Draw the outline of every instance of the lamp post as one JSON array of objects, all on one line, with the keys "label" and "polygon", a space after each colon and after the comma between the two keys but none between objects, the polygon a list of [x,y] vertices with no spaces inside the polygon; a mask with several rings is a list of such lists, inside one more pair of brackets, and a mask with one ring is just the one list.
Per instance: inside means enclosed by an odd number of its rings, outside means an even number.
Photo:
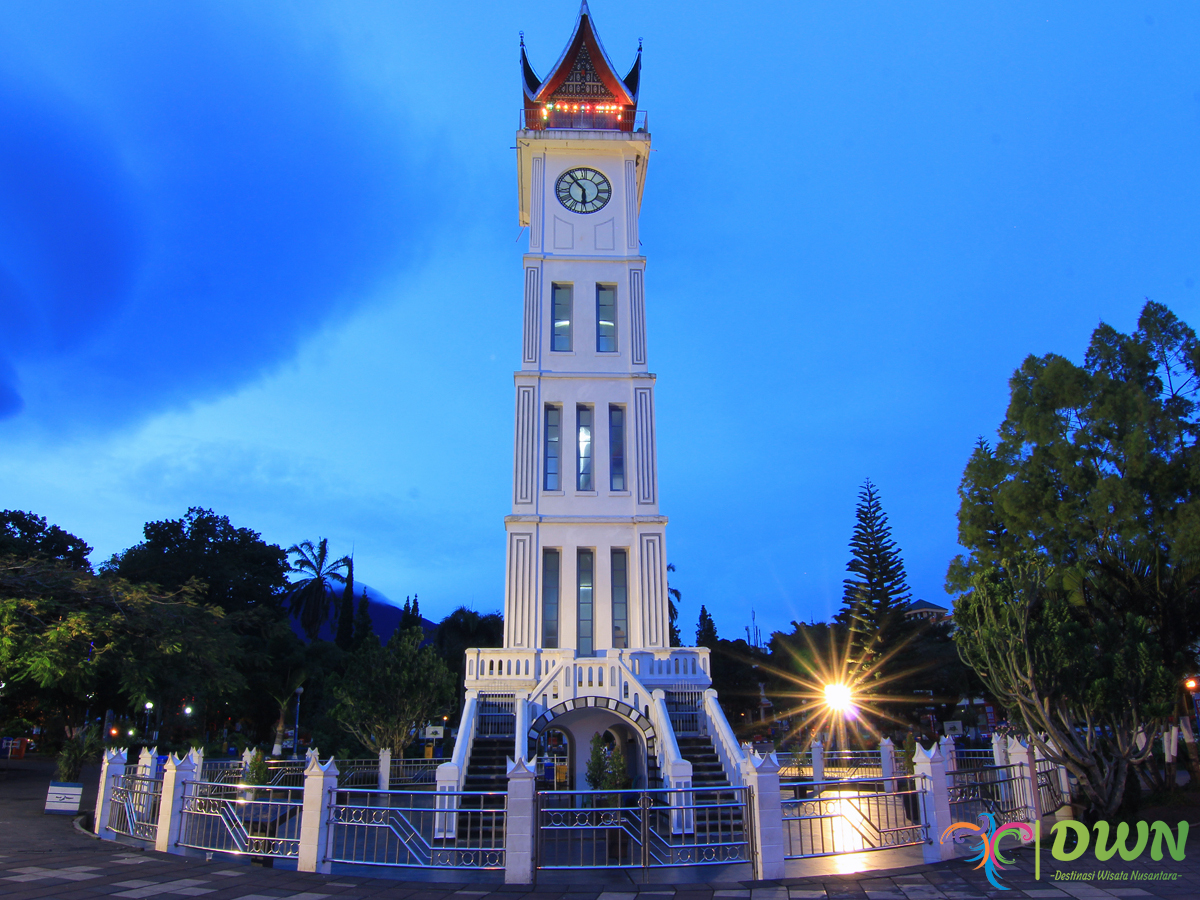
[{"label": "lamp post", "polygon": [[298,748],[299,736],[298,725],[299,719],[300,699],[304,690],[301,685],[295,690],[296,698],[296,705],[294,729],[293,754],[293,758],[298,758]]},{"label": "lamp post", "polygon": [[146,717],[145,732],[147,739],[149,739],[150,733],[150,716],[154,706],[153,702],[147,701],[145,704]]}]

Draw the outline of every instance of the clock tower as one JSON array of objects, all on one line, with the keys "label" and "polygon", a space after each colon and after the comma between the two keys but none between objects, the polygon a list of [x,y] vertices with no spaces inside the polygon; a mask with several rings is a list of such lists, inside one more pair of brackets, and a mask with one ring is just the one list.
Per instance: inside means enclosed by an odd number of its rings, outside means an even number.
[{"label": "clock tower", "polygon": [[514,373],[515,413],[511,510],[505,518],[506,554],[503,648],[468,650],[465,705],[453,762],[439,770],[440,786],[484,786],[485,758],[537,759],[540,787],[583,789],[589,743],[597,733],[628,760],[634,786],[691,786],[695,753],[712,759],[717,783],[739,783],[739,750],[711,689],[708,649],[670,646],[665,517],[660,511],[657,476],[654,375],[648,369],[645,268],[638,228],[651,141],[644,110],[638,109],[642,53],[640,45],[628,73],[621,77],[601,45],[585,0],[566,48],[544,79],[535,74],[522,38],[520,60],[523,105],[516,139],[519,221],[529,232],[521,284],[521,368]]}]

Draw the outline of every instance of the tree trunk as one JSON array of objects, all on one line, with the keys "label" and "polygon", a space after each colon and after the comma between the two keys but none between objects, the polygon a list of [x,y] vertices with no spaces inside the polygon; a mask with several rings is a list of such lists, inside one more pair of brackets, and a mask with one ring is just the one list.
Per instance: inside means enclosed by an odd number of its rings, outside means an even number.
[{"label": "tree trunk", "polygon": [[271,754],[274,758],[282,755],[282,747],[285,731],[285,719],[286,707],[281,707],[280,714],[275,726],[274,744]]}]

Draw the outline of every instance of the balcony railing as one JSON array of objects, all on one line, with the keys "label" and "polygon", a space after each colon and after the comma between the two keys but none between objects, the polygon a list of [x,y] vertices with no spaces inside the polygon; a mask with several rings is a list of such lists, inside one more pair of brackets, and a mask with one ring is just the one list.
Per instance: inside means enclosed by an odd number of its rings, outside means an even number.
[{"label": "balcony railing", "polygon": [[521,109],[519,115],[519,130],[597,130],[648,133],[648,119],[646,111],[602,104],[560,104],[555,108]]}]

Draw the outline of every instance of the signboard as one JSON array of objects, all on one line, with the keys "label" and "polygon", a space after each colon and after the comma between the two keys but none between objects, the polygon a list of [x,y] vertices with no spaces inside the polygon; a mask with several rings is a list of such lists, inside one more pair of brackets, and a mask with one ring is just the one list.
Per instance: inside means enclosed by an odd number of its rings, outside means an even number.
[{"label": "signboard", "polygon": [[442,739],[444,736],[445,726],[426,726],[423,730],[422,737],[426,739]]},{"label": "signboard", "polygon": [[944,727],[944,733],[948,736],[960,736],[964,734],[963,726],[961,720],[948,720],[943,723]]},{"label": "signboard", "polygon": [[989,733],[995,730],[997,723],[997,718],[994,706],[989,704],[984,707],[988,729]]}]

